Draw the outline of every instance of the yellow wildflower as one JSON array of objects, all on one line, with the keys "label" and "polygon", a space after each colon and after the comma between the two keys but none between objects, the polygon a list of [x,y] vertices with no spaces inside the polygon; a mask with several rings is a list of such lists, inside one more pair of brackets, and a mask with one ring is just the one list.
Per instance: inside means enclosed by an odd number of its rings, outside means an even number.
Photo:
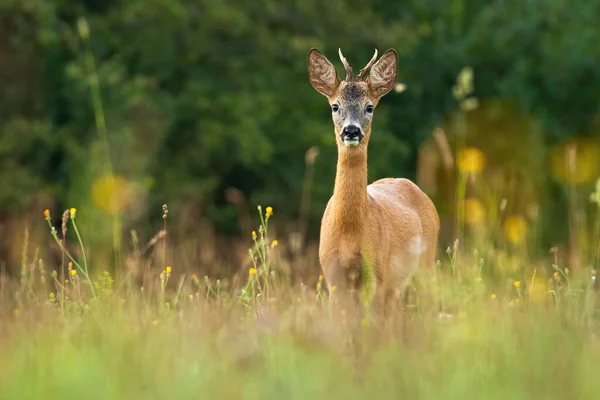
[{"label": "yellow wildflower", "polygon": [[480,199],[474,197],[465,199],[464,204],[464,218],[466,223],[470,225],[474,225],[483,221],[485,217],[485,207],[483,203]]},{"label": "yellow wildflower", "polygon": [[519,281],[515,281],[514,284],[515,288],[520,288],[521,284],[521,282]]},{"label": "yellow wildflower", "polygon": [[130,182],[123,177],[117,175],[107,174],[97,178],[92,182],[91,189],[91,199],[99,208],[108,213],[114,215],[118,214],[124,210],[131,204],[134,198]]},{"label": "yellow wildflower", "polygon": [[496,300],[497,297],[496,294],[491,294],[491,298],[492,300]]},{"label": "yellow wildflower", "polygon": [[43,213],[44,217],[47,219],[51,218],[50,217],[50,211],[49,209],[45,209]]},{"label": "yellow wildflower", "polygon": [[73,262],[69,261],[68,263],[68,267],[70,270],[73,266]]},{"label": "yellow wildflower", "polygon": [[485,155],[482,151],[475,147],[467,147],[460,150],[457,155],[457,165],[460,172],[467,173],[477,173],[482,171],[485,165],[486,161]]},{"label": "yellow wildflower", "polygon": [[273,240],[272,245],[273,248],[277,246],[278,245],[278,241],[277,240]]},{"label": "yellow wildflower", "polygon": [[529,228],[527,221],[523,217],[519,216],[511,216],[505,221],[504,226],[504,232],[506,237],[508,241],[514,244],[518,244],[524,241],[527,235]]},{"label": "yellow wildflower", "polygon": [[70,208],[70,216],[71,218],[75,218],[76,216],[76,212],[77,212],[76,208]]},{"label": "yellow wildflower", "polygon": [[152,324],[155,326],[157,326],[159,322],[157,321],[159,320],[156,320],[152,321]]},{"label": "yellow wildflower", "polygon": [[173,269],[169,266],[168,265],[165,269],[165,272],[168,274],[170,274],[172,270]]},{"label": "yellow wildflower", "polygon": [[77,270],[73,269],[71,270],[70,271],[70,275],[73,276],[73,277],[77,275]]},{"label": "yellow wildflower", "polygon": [[482,278],[480,277],[476,277],[475,280],[475,282],[481,282],[482,280]]},{"label": "yellow wildflower", "polygon": [[252,236],[253,240],[256,240],[257,236],[256,231],[252,231]]},{"label": "yellow wildflower", "polygon": [[554,279],[559,280],[560,276],[557,270],[555,273],[554,271],[553,277],[554,275]]},{"label": "yellow wildflower", "polygon": [[600,149],[597,142],[593,139],[581,137],[576,137],[567,139],[553,148],[550,154],[550,166],[553,178],[563,183],[568,184],[572,183],[576,184],[580,184],[592,181],[598,176],[598,171],[599,167],[598,162],[600,158]]},{"label": "yellow wildflower", "polygon": [[335,292],[336,288],[336,287],[334,284],[331,288],[331,293]]},{"label": "yellow wildflower", "polygon": [[273,208],[269,206],[267,207],[266,208],[266,215],[268,216],[272,216],[273,214]]},{"label": "yellow wildflower", "polygon": [[188,297],[191,302],[194,298],[194,297],[191,293]]},{"label": "yellow wildflower", "polygon": [[324,278],[322,274],[320,275],[319,276],[319,281],[322,281]]},{"label": "yellow wildflower", "polygon": [[256,275],[257,273],[257,272],[256,268],[253,268],[253,267],[249,269],[249,275],[252,276]]}]

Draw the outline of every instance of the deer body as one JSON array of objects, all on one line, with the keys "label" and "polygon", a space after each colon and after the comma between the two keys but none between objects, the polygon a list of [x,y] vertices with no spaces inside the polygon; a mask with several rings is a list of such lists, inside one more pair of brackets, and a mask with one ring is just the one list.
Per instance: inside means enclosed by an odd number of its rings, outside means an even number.
[{"label": "deer body", "polygon": [[[330,287],[334,285],[345,293],[358,293],[363,289],[374,295],[380,310],[385,310],[391,301],[402,294],[411,275],[420,267],[434,269],[440,218],[430,198],[408,179],[385,178],[368,185],[367,162],[367,150],[370,137],[373,111],[382,96],[395,85],[397,76],[397,56],[394,50],[389,50],[373,65],[377,54],[359,74],[357,80],[353,79],[351,68],[339,51],[347,73],[346,81],[340,80],[332,64],[317,49],[311,49],[308,59],[309,76],[314,88],[327,97],[331,105],[338,150],[338,158],[333,195],[327,205],[322,219],[319,252],[320,263],[325,277]],[[371,72],[365,83],[361,78],[370,68]]]}]

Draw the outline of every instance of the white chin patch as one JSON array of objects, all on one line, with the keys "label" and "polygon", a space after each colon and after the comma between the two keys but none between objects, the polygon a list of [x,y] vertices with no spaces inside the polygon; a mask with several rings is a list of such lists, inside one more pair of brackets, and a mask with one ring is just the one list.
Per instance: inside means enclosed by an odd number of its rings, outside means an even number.
[{"label": "white chin patch", "polygon": [[356,146],[361,142],[357,139],[351,139],[353,140],[348,139],[344,139],[344,141],[343,141],[345,145],[351,147]]}]

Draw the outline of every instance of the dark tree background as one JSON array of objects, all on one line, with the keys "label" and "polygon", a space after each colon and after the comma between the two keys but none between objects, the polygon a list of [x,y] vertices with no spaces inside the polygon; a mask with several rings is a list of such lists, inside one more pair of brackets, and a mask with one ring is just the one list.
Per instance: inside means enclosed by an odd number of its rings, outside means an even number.
[{"label": "dark tree background", "polygon": [[[460,69],[468,65],[474,69],[474,93],[481,105],[469,119],[468,142],[487,151],[490,162],[508,168],[540,207],[550,230],[540,244],[549,245],[563,234],[566,218],[554,218],[565,206],[565,186],[552,177],[551,150],[569,138],[590,138],[595,147],[600,96],[600,35],[597,26],[600,1],[542,0],[410,0],[393,2],[378,0],[219,1],[197,0],[0,0],[0,234],[10,245],[23,238],[23,219],[42,225],[41,212],[49,207],[57,224],[65,207],[77,206],[90,241],[102,241],[112,234],[110,218],[118,210],[125,238],[133,226],[148,238],[162,223],[161,204],[168,203],[170,221],[181,238],[197,232],[202,221],[208,221],[221,235],[240,235],[245,206],[254,218],[256,204],[272,205],[280,222],[298,219],[305,172],[305,154],[313,145],[318,147],[308,219],[309,235],[315,239],[323,208],[331,193],[336,157],[333,129],[325,98],[315,92],[307,80],[306,55],[310,47],[319,47],[342,72],[336,50],[340,46],[356,71],[370,59],[374,49],[396,48],[400,61],[400,80],[407,90],[388,94],[376,111],[369,163],[370,180],[393,175],[415,179],[421,146],[431,140],[433,129],[443,127],[452,141],[452,118],[461,110],[451,91]],[[427,189],[446,215],[452,211],[443,205],[448,199],[433,187]],[[238,207],[227,194],[229,188],[240,190],[247,205]],[[103,179],[109,173],[106,150],[110,148],[110,169],[119,177],[117,181]],[[597,176],[594,165],[582,183],[592,186]],[[89,88],[100,89],[101,110]],[[110,192],[115,191],[118,204],[110,203]],[[510,206],[518,209],[519,200],[509,198]],[[2,259],[10,258],[10,251],[4,249]],[[97,126],[106,123],[106,136]]]}]

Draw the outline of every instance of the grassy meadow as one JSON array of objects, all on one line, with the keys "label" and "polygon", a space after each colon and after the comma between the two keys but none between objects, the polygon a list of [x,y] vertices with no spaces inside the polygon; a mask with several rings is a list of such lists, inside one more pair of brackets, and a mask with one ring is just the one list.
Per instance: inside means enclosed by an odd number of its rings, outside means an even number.
[{"label": "grassy meadow", "polygon": [[[20,282],[3,280],[0,353],[0,397],[5,399],[62,398],[106,399],[159,398],[303,399],[308,398],[364,399],[373,396],[380,398],[596,398],[600,386],[595,370],[600,352],[594,270],[571,271],[551,261],[559,259],[554,252],[546,261],[528,259],[523,252],[488,248],[466,250],[457,242],[440,257],[437,278],[416,276],[407,294],[404,313],[395,312],[384,326],[378,325],[366,306],[359,317],[336,303],[336,289],[328,290],[321,277],[315,276],[314,285],[292,284],[274,261],[281,245],[269,235],[269,225],[276,224],[276,211],[269,207],[260,211],[261,225],[248,241],[252,262],[242,287],[232,288],[220,281],[182,272],[178,266],[162,266],[152,273],[137,260],[147,276],[143,286],[131,275],[88,270],[84,232],[79,232],[77,223],[86,213],[75,209],[64,211],[62,228],[76,240],[64,247],[54,227],[48,227],[48,246],[58,246],[64,258],[64,277],[58,268],[36,258],[31,244],[24,243]],[[501,273],[503,264],[512,266],[509,272]]]},{"label": "grassy meadow", "polygon": [[[559,161],[569,202],[557,219],[570,221],[567,244],[540,249],[540,234],[548,225],[533,212],[510,209],[520,185],[494,187],[495,180],[482,177],[486,158],[491,155],[466,141],[464,115],[480,106],[473,94],[473,70],[463,68],[453,92],[460,114],[454,119],[456,138],[448,147],[453,190],[451,218],[441,223],[453,226],[451,246],[440,245],[435,277],[417,274],[411,282],[402,307],[381,324],[366,303],[359,311],[346,307],[319,274],[315,245],[306,247],[305,254],[289,257],[292,244],[287,236],[278,237],[278,210],[264,204],[253,217],[254,231],[240,242],[248,248],[245,259],[230,276],[213,276],[192,263],[178,262],[171,256],[183,247],[169,236],[183,216],[172,217],[164,204],[155,236],[146,241],[133,234],[124,238],[119,205],[92,208],[93,199],[65,210],[37,210],[45,231],[42,240],[25,222],[7,238],[22,254],[20,268],[2,265],[0,280],[0,399],[368,399],[594,399],[600,397],[600,380],[597,376],[600,345],[596,268],[598,263],[600,228],[600,189],[589,190],[571,177],[580,165],[577,158],[565,168]],[[113,176],[107,126],[96,65],[88,41],[88,25],[81,19],[77,30],[84,40],[85,94],[90,89],[99,145],[93,149],[102,161],[94,174],[109,177],[97,191],[110,202],[121,195]],[[86,239],[96,231],[112,232],[112,243],[99,248]],[[583,160],[586,183],[597,178],[597,153],[593,153],[591,170]],[[214,248],[213,252],[237,252],[232,241],[231,247]],[[298,259],[302,260],[302,274],[298,273]],[[307,179],[315,179],[311,169]]]}]

